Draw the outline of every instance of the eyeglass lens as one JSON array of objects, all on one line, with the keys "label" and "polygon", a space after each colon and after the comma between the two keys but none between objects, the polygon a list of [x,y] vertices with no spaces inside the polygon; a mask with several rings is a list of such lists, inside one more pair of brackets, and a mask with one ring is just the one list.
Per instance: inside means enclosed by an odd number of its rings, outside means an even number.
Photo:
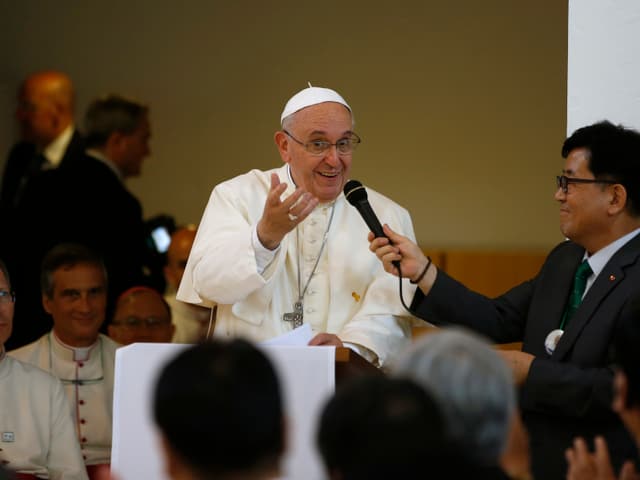
[{"label": "eyeglass lens", "polygon": [[0,290],[0,303],[10,303],[14,301],[15,299],[13,292],[6,290]]}]

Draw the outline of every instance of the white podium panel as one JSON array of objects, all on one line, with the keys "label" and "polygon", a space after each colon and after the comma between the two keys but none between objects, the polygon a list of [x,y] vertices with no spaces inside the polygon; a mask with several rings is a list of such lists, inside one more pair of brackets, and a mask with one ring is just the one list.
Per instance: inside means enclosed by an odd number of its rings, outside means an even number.
[{"label": "white podium panel", "polygon": [[[116,355],[113,414],[112,470],[119,480],[137,480],[144,478],[166,480],[159,441],[152,417],[151,398],[157,375],[165,362],[189,345],[140,343],[120,348]],[[335,389],[335,348],[329,347],[259,346],[272,361],[279,377],[289,429],[287,433],[287,451],[283,464],[284,479],[326,479],[315,445],[315,436],[319,414],[325,402]],[[220,432],[211,432],[214,436]]]}]

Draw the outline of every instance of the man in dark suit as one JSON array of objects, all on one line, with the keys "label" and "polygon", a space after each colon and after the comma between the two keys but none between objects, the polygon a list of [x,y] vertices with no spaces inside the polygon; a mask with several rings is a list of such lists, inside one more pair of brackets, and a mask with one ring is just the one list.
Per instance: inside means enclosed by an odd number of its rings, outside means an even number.
[{"label": "man in dark suit", "polygon": [[28,76],[20,86],[16,116],[21,130],[21,141],[14,145],[10,152],[4,168],[0,190],[0,202],[10,209],[16,206],[28,181],[42,171],[73,163],[84,154],[84,141],[74,125],[74,89],[70,78],[63,73],[55,71],[41,71]]},{"label": "man in dark suit", "polygon": [[[84,157],[84,139],[75,127],[74,120],[75,93],[71,79],[62,72],[47,70],[33,73],[24,80],[18,92],[16,115],[20,130],[20,141],[13,146],[6,161],[0,184],[0,213],[3,219],[3,233],[0,237],[0,252],[13,272],[15,289],[21,299],[16,308],[14,333],[8,342],[10,348],[32,341],[52,326],[47,323],[31,337],[26,332],[25,327],[32,322],[39,323],[29,314],[34,310],[28,303],[35,302],[35,310],[43,314],[39,299],[39,290],[30,295],[27,285],[31,282],[37,286],[39,264],[34,265],[33,270],[25,271],[23,257],[31,259],[31,252],[26,251],[23,237],[24,225],[36,219],[25,219],[20,217],[19,210],[26,191],[35,180],[46,173],[73,166]],[[47,214],[52,192],[44,191],[39,195],[39,203],[35,207],[38,214]],[[35,235],[42,233],[36,230]]]},{"label": "man in dark suit", "polygon": [[141,205],[137,198],[126,188],[125,180],[140,175],[143,161],[150,153],[149,141],[151,133],[147,107],[137,102],[114,95],[95,100],[88,108],[85,119],[87,157],[85,161],[66,172],[64,181],[68,188],[67,193],[68,201],[82,212],[83,225],[71,221],[69,228],[77,240],[88,244],[103,254],[109,275],[110,298],[114,299],[127,288],[143,283],[144,269],[149,250],[146,245],[146,234]]},{"label": "man in dark suit", "polygon": [[[18,210],[19,223],[18,230],[25,255],[21,257],[25,280],[24,295],[30,300],[21,302],[24,306],[16,324],[29,333],[19,337],[19,344],[29,343],[52,326],[37,299],[40,295],[37,272],[44,254],[55,245],[64,242],[80,243],[98,252],[104,259],[108,274],[108,317],[112,312],[118,295],[132,286],[148,283],[144,268],[150,252],[146,244],[146,232],[140,202],[124,185],[126,179],[140,174],[142,162],[149,154],[150,125],[146,106],[122,97],[112,95],[96,100],[90,105],[85,116],[86,152],[83,158],[72,166],[45,172],[30,182],[25,191]],[[17,341],[13,348],[20,346]]]},{"label": "man in dark suit", "polygon": [[[640,295],[636,295],[628,300],[627,314],[620,319],[616,334],[613,340],[615,357],[616,370],[614,380],[614,400],[612,406],[636,441],[636,445],[640,445],[640,348]],[[604,439],[596,437],[594,453],[590,452],[582,438],[576,438],[572,448],[568,450],[566,454],[569,465],[567,480],[599,480],[615,478],[608,457],[608,449]],[[631,480],[640,478],[633,462],[627,462],[623,467],[619,476],[619,480]]]},{"label": "man in dark suit", "polygon": [[602,435],[608,442],[616,469],[626,458],[637,458],[634,442],[612,410],[612,339],[627,301],[640,285],[640,133],[605,121],[576,130],[564,143],[561,154],[566,158],[562,176],[557,177],[555,199],[560,203],[560,228],[567,240],[553,249],[536,277],[493,299],[477,294],[436,268],[416,244],[385,227],[386,238],[371,239],[371,248],[382,261],[387,271],[397,275],[398,271],[392,262],[400,261],[401,273],[419,285],[411,307],[418,316],[440,326],[449,323],[463,324],[483,333],[498,342],[523,341],[522,351],[503,351],[503,356],[510,365],[520,389],[520,405],[530,438],[534,478],[548,479],[565,478],[566,466],[564,454],[575,436],[585,437],[590,443],[596,434]]}]

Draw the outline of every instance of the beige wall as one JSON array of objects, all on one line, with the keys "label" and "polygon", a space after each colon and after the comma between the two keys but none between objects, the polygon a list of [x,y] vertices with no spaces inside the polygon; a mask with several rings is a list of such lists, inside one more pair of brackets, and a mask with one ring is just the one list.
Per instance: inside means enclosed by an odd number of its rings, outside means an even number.
[{"label": "beige wall", "polygon": [[[560,240],[554,194],[554,176],[561,168],[560,147],[566,133],[567,1],[470,0],[448,1],[417,0],[392,2],[332,0],[322,2],[278,1],[187,1],[183,2],[118,0],[108,1],[0,1],[0,87],[15,89],[20,78],[33,69],[53,67],[68,71],[77,82],[80,112],[93,96],[111,91],[132,95],[152,105],[153,154],[144,165],[143,176],[129,184],[143,202],[146,216],[169,212],[181,222],[197,222],[214,184],[252,168],[268,168],[281,164],[272,139],[285,100],[309,82],[338,89],[356,111],[356,130],[364,141],[355,158],[353,176],[410,209],[420,244],[437,247],[502,248],[546,248]],[[0,132],[0,148],[12,142],[13,130]]]}]

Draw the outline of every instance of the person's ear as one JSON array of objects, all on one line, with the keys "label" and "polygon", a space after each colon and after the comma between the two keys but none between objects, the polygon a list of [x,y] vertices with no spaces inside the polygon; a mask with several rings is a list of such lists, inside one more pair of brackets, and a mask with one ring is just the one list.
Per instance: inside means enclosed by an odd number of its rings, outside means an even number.
[{"label": "person's ear", "polygon": [[620,212],[626,208],[627,200],[627,192],[625,187],[621,184],[615,184],[611,186],[612,192],[609,209],[611,214],[616,214]]},{"label": "person's ear", "polygon": [[110,152],[118,152],[118,153],[122,151],[127,139],[127,135],[119,131],[115,131],[110,134],[105,143],[106,150]]},{"label": "person's ear", "polygon": [[281,129],[274,134],[274,140],[282,159],[284,163],[288,163],[290,161],[289,146],[289,139],[287,135]]},{"label": "person's ear", "polygon": [[45,294],[43,294],[41,298],[42,298],[42,304],[44,309],[48,314],[52,315],[52,305],[53,301],[50,297]]}]

